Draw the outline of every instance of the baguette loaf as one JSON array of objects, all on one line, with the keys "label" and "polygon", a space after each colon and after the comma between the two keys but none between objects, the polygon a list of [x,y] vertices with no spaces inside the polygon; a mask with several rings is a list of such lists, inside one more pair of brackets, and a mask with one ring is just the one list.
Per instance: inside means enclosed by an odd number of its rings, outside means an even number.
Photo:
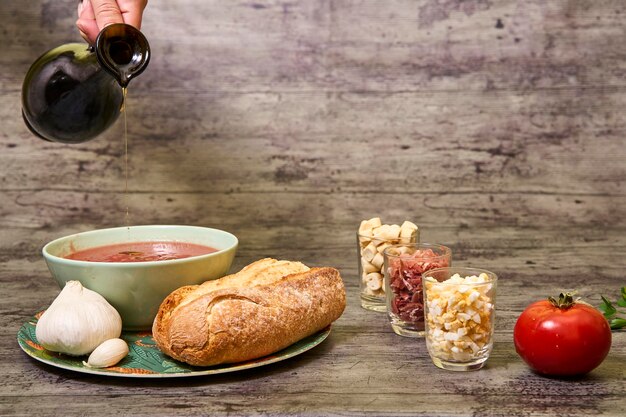
[{"label": "baguette loaf", "polygon": [[298,262],[280,261],[266,258],[249,265],[237,273],[196,286],[186,286],[172,292],[162,303],[153,324],[153,336],[160,350],[175,359],[197,366],[207,366],[245,361],[265,356],[280,350],[326,327],[342,315],[345,305],[345,289],[338,271],[333,268],[310,268]]}]

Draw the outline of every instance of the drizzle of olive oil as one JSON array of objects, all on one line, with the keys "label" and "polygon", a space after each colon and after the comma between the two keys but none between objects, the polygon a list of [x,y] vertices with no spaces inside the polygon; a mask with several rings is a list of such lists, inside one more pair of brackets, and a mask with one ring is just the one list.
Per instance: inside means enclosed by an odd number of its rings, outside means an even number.
[{"label": "drizzle of olive oil", "polygon": [[128,182],[129,173],[128,156],[128,146],[127,123],[127,87],[122,87],[123,97],[123,101],[121,111],[123,112],[124,122],[124,163],[125,185],[124,193],[125,213],[125,224],[129,232],[130,231],[129,212],[129,205]]}]

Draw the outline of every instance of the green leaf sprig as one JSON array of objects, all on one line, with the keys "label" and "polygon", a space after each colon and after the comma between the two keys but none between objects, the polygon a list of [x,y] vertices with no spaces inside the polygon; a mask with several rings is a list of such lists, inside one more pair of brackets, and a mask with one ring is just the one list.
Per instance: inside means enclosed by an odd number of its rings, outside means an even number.
[{"label": "green leaf sprig", "polygon": [[[602,302],[599,307],[605,317],[609,322],[611,330],[614,330],[626,327],[626,311],[615,307],[613,303],[603,296],[601,296]],[[621,298],[614,303],[619,307],[626,308],[626,287],[621,287]],[[617,314],[625,315],[621,317]]]}]

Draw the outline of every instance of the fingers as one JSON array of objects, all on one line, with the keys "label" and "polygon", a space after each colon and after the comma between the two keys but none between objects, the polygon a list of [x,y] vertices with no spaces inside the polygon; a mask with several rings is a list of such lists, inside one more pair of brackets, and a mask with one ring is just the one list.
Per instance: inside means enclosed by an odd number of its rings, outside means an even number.
[{"label": "fingers", "polygon": [[95,43],[95,40],[99,32],[99,29],[95,17],[94,11],[90,0],[83,0],[79,5],[79,18],[76,23],[77,26],[81,35],[88,43],[93,44]]},{"label": "fingers", "polygon": [[91,3],[97,24],[100,29],[102,29],[109,25],[116,23],[124,23],[120,9],[116,0],[91,0]]},{"label": "fingers", "polygon": [[95,44],[95,41],[99,33],[99,29],[95,20],[83,20],[79,19],[76,23],[77,26],[81,35],[87,42],[91,44]]},{"label": "fingers", "polygon": [[78,12],[79,18],[76,23],[82,37],[91,44],[95,43],[96,38],[101,30],[108,25],[116,23],[127,23],[140,30],[143,11],[147,4],[147,0],[82,0],[78,5]]},{"label": "fingers", "polygon": [[142,15],[145,8],[147,4],[147,0],[134,0],[130,1],[121,1],[119,2],[124,21],[124,23],[131,25],[138,29],[141,29]]},{"label": "fingers", "polygon": [[129,10],[129,11],[123,14],[124,22],[125,23],[130,25],[138,29],[142,28],[141,27],[142,14],[141,11],[135,10]]}]

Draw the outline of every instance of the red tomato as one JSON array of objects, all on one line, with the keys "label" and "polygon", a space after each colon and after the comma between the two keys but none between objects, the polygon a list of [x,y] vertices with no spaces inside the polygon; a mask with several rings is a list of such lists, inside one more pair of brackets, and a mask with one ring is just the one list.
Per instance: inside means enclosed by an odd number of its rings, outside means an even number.
[{"label": "red tomato", "polygon": [[573,302],[570,294],[562,295],[558,301],[553,299],[536,302],[527,307],[517,320],[514,330],[514,341],[517,352],[530,367],[541,374],[561,376],[578,375],[589,372],[601,364],[609,352],[611,344],[611,332],[608,322],[598,310],[586,304]]}]

